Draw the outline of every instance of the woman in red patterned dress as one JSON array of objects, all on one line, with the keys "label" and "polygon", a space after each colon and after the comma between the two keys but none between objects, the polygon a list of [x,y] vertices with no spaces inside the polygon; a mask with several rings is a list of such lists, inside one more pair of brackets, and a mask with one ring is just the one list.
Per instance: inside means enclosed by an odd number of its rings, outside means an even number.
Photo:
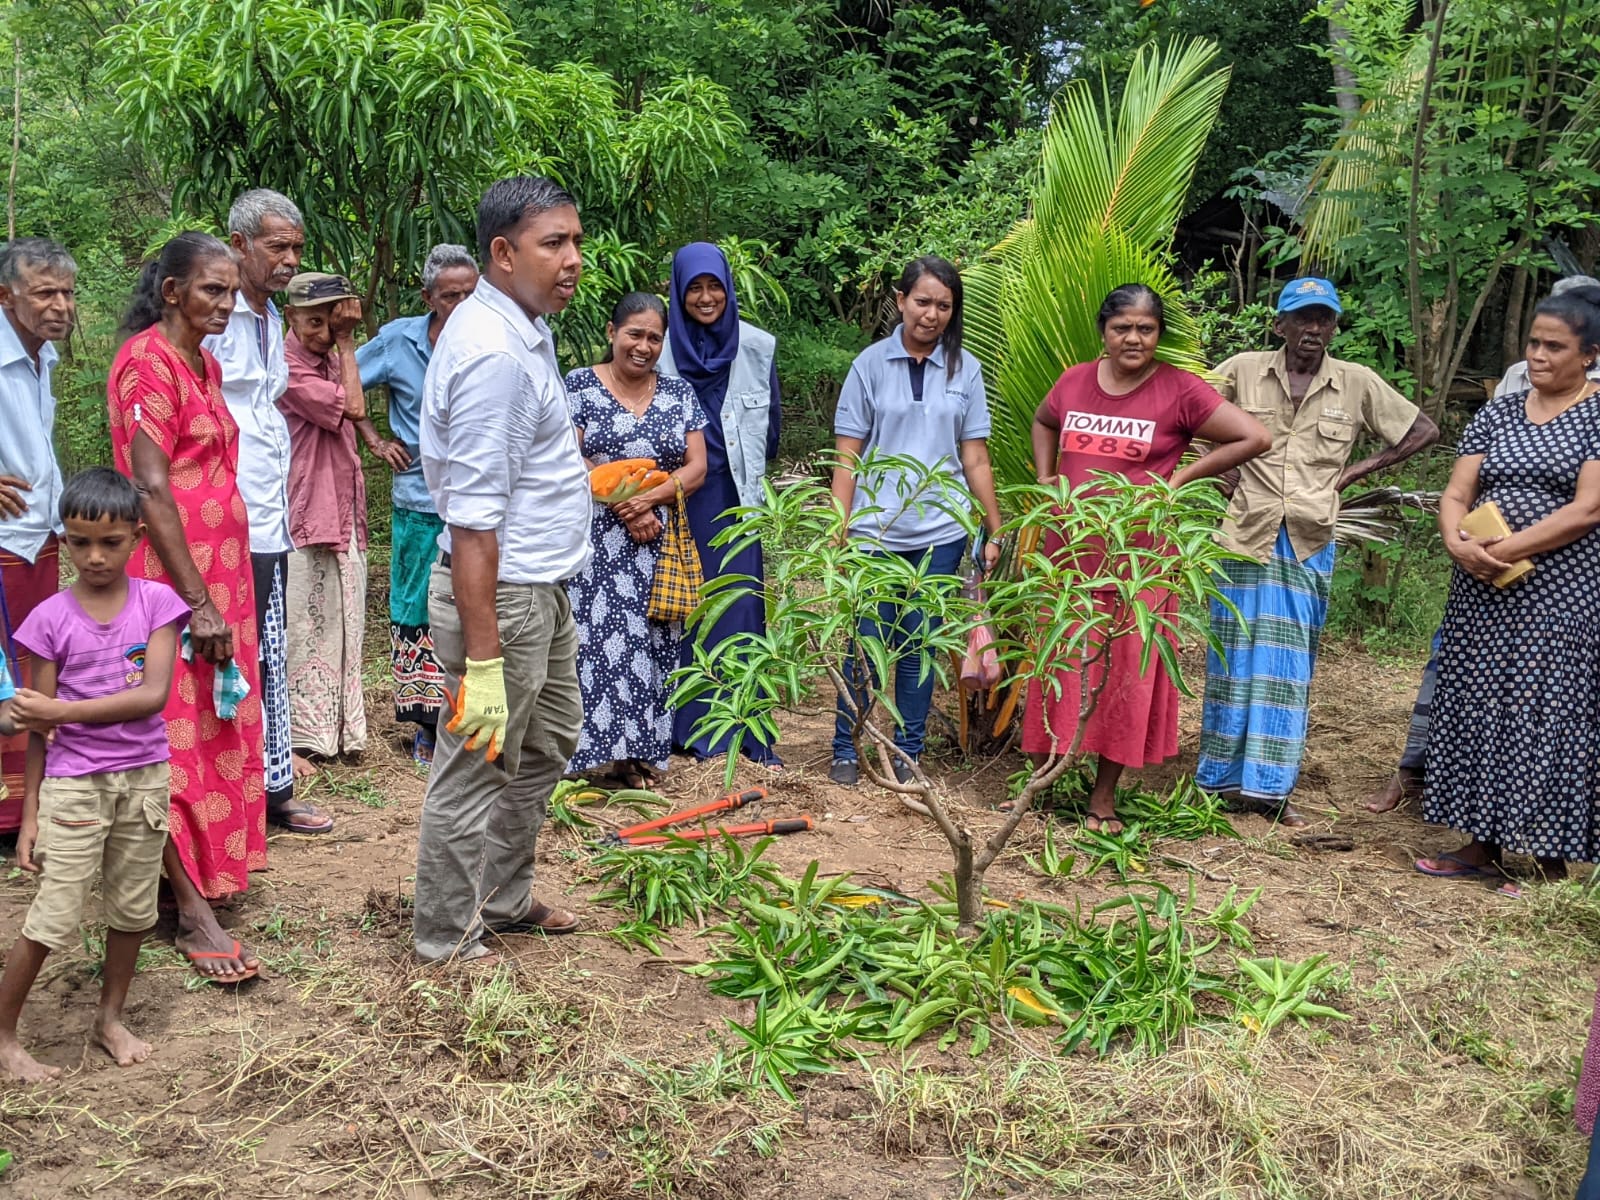
[{"label": "woman in red patterned dress", "polygon": [[[187,641],[192,658],[180,657],[165,715],[171,752],[171,811],[165,869],[179,908],[178,948],[205,980],[233,984],[257,974],[258,958],[220,928],[209,902],[246,890],[249,871],[266,866],[265,806],[256,624],[245,507],[237,489],[238,431],[222,397],[219,366],[200,341],[227,326],[239,278],[232,251],[215,237],[189,231],[167,242],[156,261],[144,267],[123,327],[130,336],[114,358],[108,382],[108,404],[115,465],[133,480],[143,498],[148,541],[129,563],[130,574],[170,584],[191,607]],[[219,718],[212,693],[217,671],[231,661],[250,690],[231,719]]]},{"label": "woman in red patterned dress", "polygon": [[[1100,359],[1068,368],[1037,409],[1031,433],[1037,476],[1046,485],[1063,478],[1076,489],[1092,482],[1095,471],[1121,474],[1137,484],[1159,477],[1176,485],[1225,473],[1270,447],[1271,435],[1255,418],[1235,407],[1200,377],[1156,361],[1155,352],[1165,328],[1163,299],[1146,284],[1124,284],[1108,294],[1096,318],[1105,346]],[[1125,767],[1137,768],[1175,756],[1178,748],[1179,691],[1156,654],[1143,663],[1144,643],[1138,633],[1126,632],[1111,643],[1109,655],[1057,673],[1059,691],[1049,696],[1037,681],[1029,687],[1021,744],[1037,766],[1072,747],[1082,716],[1082,676],[1099,696],[1084,726],[1080,752],[1099,756],[1085,824],[1090,831],[1116,836],[1124,830],[1115,810],[1115,789]],[[1102,548],[1076,548],[1085,575],[1098,575],[1105,557]],[[1142,597],[1153,609],[1172,610],[1173,598],[1152,589]],[[1178,464],[1196,438],[1210,447],[1184,467]],[[1054,554],[1062,548],[1059,534],[1046,538],[1045,551]]]}]

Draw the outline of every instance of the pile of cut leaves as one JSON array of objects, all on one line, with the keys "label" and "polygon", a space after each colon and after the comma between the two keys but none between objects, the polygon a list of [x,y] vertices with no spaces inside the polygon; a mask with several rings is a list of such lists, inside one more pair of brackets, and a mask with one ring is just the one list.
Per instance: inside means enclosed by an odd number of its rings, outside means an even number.
[{"label": "pile of cut leaves", "polygon": [[1330,984],[1334,968],[1318,959],[1298,964],[1239,958],[1253,948],[1244,918],[1260,893],[1241,898],[1231,888],[1213,909],[1200,911],[1192,889],[1184,896],[1153,880],[1087,908],[1030,900],[988,901],[989,911],[973,936],[961,936],[949,885],[936,888],[933,903],[855,884],[847,875],[821,877],[815,861],[797,881],[760,860],[768,842],[748,848],[730,839],[641,850],[613,850],[597,857],[593,871],[605,888],[598,898],[631,914],[617,935],[658,951],[654,939],[679,923],[696,923],[716,947],[710,960],[687,968],[717,994],[755,1003],[752,1022],[728,1022],[753,1079],[792,1099],[792,1079],[864,1054],[873,1043],[902,1049],[931,1036],[943,1050],[964,1042],[972,1056],[983,1055],[996,1033],[1029,1026],[1051,1029],[1062,1053],[1086,1047],[1102,1054],[1122,1043],[1160,1052],[1183,1027],[1204,1021],[1235,1022],[1262,1036],[1284,1020],[1344,1016],[1315,1000]]}]

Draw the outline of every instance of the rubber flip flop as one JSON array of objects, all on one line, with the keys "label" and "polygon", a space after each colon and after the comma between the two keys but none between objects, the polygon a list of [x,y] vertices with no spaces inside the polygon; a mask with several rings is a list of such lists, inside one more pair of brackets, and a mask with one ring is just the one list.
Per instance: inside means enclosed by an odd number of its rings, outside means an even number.
[{"label": "rubber flip flop", "polygon": [[325,815],[324,824],[296,824],[293,818],[310,816],[314,810],[310,806],[300,802],[304,807],[287,808],[276,811],[269,809],[267,815],[268,823],[292,833],[306,835],[321,835],[329,833],[334,829],[335,821],[332,815]]},{"label": "rubber flip flop", "polygon": [[1459,869],[1453,870],[1441,870],[1426,866],[1427,859],[1419,859],[1414,862],[1415,870],[1425,875],[1441,878],[1463,878],[1497,876],[1499,872],[1490,868],[1466,862],[1454,854],[1447,853],[1433,856],[1433,861],[1453,864]]},{"label": "rubber flip flop", "polygon": [[[235,938],[230,952],[212,952],[179,950],[178,952],[195,968],[200,961],[209,960],[237,959],[242,961],[243,945]],[[259,966],[247,967],[241,972],[224,975],[212,975],[196,969],[195,974],[207,982],[223,986],[230,986],[258,976]]]}]

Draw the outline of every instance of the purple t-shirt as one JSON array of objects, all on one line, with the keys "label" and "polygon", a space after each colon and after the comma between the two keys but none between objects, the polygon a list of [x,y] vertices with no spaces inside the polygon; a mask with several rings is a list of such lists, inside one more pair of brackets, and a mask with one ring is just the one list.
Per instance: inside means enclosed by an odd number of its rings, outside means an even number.
[{"label": "purple t-shirt", "polygon": [[[15,640],[32,654],[53,661],[57,667],[57,698],[66,701],[94,700],[135,688],[142,682],[148,639],[157,629],[188,620],[190,610],[171,588],[158,582],[129,578],[127,600],[121,612],[109,624],[97,622],[86,613],[70,590],[59,592],[38,606],[14,633]],[[169,760],[169,749],[163,715],[157,713],[137,720],[114,724],[65,723],[57,727],[47,752],[45,775],[51,778],[73,778],[101,772],[128,770]]]}]

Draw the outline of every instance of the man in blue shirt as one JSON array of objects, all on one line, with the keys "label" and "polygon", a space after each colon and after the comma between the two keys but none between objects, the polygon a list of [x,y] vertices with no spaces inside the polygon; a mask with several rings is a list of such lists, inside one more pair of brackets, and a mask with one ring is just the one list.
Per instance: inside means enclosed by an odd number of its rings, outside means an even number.
[{"label": "man in blue shirt", "polygon": [[358,427],[370,450],[394,465],[390,603],[392,655],[397,721],[417,724],[412,756],[421,766],[431,763],[436,724],[444,696],[444,675],[434,655],[428,616],[427,587],[430,569],[438,556],[437,538],[442,526],[424,480],[419,454],[419,429],[423,381],[434,346],[453,310],[476,288],[479,272],[474,258],[463,245],[441,244],[431,250],[422,272],[422,298],[429,311],[423,315],[398,319],[385,325],[355,353],[364,391],[385,384],[389,392],[388,423],[397,444],[385,445],[368,422]]},{"label": "man in blue shirt", "polygon": [[[58,510],[62,481],[53,446],[55,406],[50,375],[58,357],[53,343],[67,337],[75,322],[75,262],[63,247],[44,238],[17,238],[0,247],[0,397],[0,586],[4,589],[2,654],[11,655],[17,684],[27,686],[31,677],[29,657],[12,644],[11,632],[44,600],[59,590]],[[0,739],[0,770],[13,799],[0,802],[0,832],[16,829],[19,823],[27,734]]]}]

